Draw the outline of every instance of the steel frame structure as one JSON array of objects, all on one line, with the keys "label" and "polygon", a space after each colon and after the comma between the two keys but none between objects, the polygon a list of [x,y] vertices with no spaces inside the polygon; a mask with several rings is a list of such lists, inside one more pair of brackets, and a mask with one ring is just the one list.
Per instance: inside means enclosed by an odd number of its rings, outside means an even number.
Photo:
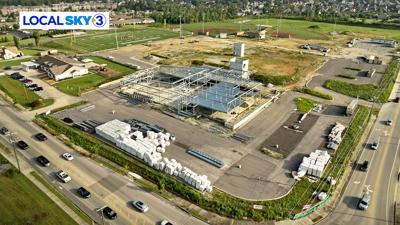
[{"label": "steel frame structure", "polygon": [[[172,67],[166,66],[160,67],[155,67],[140,71],[126,77],[121,82],[122,90],[126,88],[141,87],[140,91],[146,94],[151,98],[157,98],[158,102],[163,102],[171,108],[175,110],[179,113],[194,113],[194,111],[199,105],[201,100],[199,96],[205,97],[206,101],[211,101],[211,104],[224,104],[228,114],[237,106],[244,96],[255,97],[260,97],[260,92],[256,90],[262,83],[249,81],[240,77],[241,74],[235,71],[208,66],[198,67]],[[223,83],[221,82],[232,84],[220,93],[211,93],[215,98],[207,98],[210,93],[206,91],[214,84]],[[165,75],[178,78],[178,80],[168,83],[160,80],[160,75]],[[241,87],[247,90],[240,92]],[[230,100],[231,96],[236,96]],[[167,88],[161,88],[162,85]],[[153,88],[153,91],[148,90]],[[213,106],[209,108],[212,110]],[[191,107],[192,112],[189,111]]]}]

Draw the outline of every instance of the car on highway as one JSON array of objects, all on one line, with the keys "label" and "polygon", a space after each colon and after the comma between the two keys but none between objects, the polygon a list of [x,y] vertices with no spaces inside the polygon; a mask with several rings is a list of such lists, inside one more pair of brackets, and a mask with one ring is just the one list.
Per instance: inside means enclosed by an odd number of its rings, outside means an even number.
[{"label": "car on highway", "polygon": [[35,136],[36,139],[40,141],[46,141],[48,138],[42,133],[37,133]]},{"label": "car on highway", "polygon": [[360,168],[361,171],[368,171],[369,163],[369,162],[365,160],[361,165]]},{"label": "car on highway", "polygon": [[56,173],[57,178],[58,178],[65,183],[69,182],[70,180],[71,182],[71,178],[66,172],[62,171],[60,171]]},{"label": "car on highway", "polygon": [[84,198],[88,198],[92,195],[91,194],[88,190],[83,187],[81,187],[77,189],[77,193],[82,197]]},{"label": "car on highway", "polygon": [[71,155],[73,154],[68,153],[64,153],[63,155],[62,153],[62,157],[67,160],[70,161],[71,161],[75,158]]},{"label": "car on highway", "polygon": [[173,225],[173,223],[169,222],[171,221],[165,220],[163,220],[158,224],[163,225]]},{"label": "car on highway", "polygon": [[50,162],[47,158],[42,155],[41,155],[36,158],[37,162],[43,166],[48,167],[50,166]]},{"label": "car on highway", "polygon": [[386,121],[386,125],[391,126],[393,122],[391,119],[389,119]]},{"label": "car on highway", "polygon": [[371,194],[369,192],[365,192],[367,193],[364,193],[360,200],[358,204],[358,208],[362,210],[366,210],[368,208],[371,197]]},{"label": "car on highway", "polygon": [[370,149],[377,150],[379,146],[379,143],[377,142],[373,142],[370,147],[372,148]]},{"label": "car on highway", "polygon": [[10,133],[10,132],[6,127],[2,127],[1,129],[0,127],[0,133],[3,135],[9,135]]},{"label": "car on highway", "polygon": [[148,211],[149,209],[149,208],[144,202],[140,201],[132,201],[132,206],[138,210],[144,213]]},{"label": "car on highway", "polygon": [[25,150],[29,148],[29,145],[25,142],[21,140],[16,143],[17,147],[23,150]]},{"label": "car on highway", "polygon": [[111,207],[106,206],[105,208],[104,206],[103,213],[108,219],[109,219],[113,220],[117,218],[117,213],[110,208]]}]

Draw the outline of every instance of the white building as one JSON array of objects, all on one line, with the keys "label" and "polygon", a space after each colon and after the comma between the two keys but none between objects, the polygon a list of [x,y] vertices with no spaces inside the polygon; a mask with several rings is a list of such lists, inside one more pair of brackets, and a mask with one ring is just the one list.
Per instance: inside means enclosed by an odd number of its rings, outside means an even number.
[{"label": "white building", "polygon": [[233,49],[234,51],[234,56],[240,57],[244,57],[245,48],[245,44],[244,43],[240,43],[240,42],[238,43],[234,43]]},{"label": "white building", "polygon": [[6,60],[11,59],[18,57],[24,56],[22,55],[24,54],[20,51],[19,51],[17,47],[13,46],[14,47],[2,47],[0,54],[2,58]]},{"label": "white building", "polygon": [[230,69],[242,72],[242,78],[247,79],[249,79],[249,61],[248,59],[240,58],[235,58],[237,57],[230,59]]},{"label": "white building", "polygon": [[36,63],[40,65],[39,67],[42,71],[46,72],[49,77],[57,81],[73,78],[88,74],[89,73],[88,68],[80,65],[80,62],[77,61],[76,63],[70,59],[63,57],[59,57],[53,56],[47,55],[49,56],[40,57],[42,58],[38,59]]}]

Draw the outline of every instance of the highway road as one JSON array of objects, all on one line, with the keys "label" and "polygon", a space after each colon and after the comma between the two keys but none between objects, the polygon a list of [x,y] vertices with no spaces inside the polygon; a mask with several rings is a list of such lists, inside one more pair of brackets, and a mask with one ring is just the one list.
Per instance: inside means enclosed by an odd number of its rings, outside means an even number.
[{"label": "highway road", "polygon": [[[385,225],[394,224],[394,206],[399,183],[398,178],[400,166],[399,158],[400,138],[400,103],[390,102],[383,104],[372,131],[365,144],[358,161],[358,164],[354,166],[349,182],[333,212],[325,219],[320,222],[320,224],[339,225],[346,225],[350,224],[359,225]],[[365,211],[359,210],[357,206],[360,198],[367,189],[371,190],[371,200],[369,208]],[[369,161],[370,165],[367,172],[360,171],[359,167],[365,160]],[[399,79],[392,93],[391,98],[397,97],[400,91],[399,86]],[[369,145],[374,142],[379,142],[378,150],[372,150]],[[388,126],[385,122],[390,119],[393,120],[393,126]]]},{"label": "highway road", "polygon": [[[189,215],[182,210],[174,206],[160,197],[148,192],[138,185],[127,178],[111,170],[88,158],[80,155],[69,148],[56,138],[47,133],[37,126],[31,121],[22,117],[21,113],[4,103],[0,101],[0,126],[5,126],[12,132],[16,133],[18,137],[28,143],[30,147],[28,150],[18,150],[20,156],[27,160],[38,169],[41,174],[52,183],[67,197],[73,201],[76,205],[93,218],[96,222],[101,224],[100,213],[95,211],[107,205],[114,209],[118,214],[117,221],[106,220],[106,224],[147,224],[145,225],[155,224],[161,220],[168,219],[176,224],[189,225],[205,224],[205,223]],[[146,213],[141,213],[135,210],[129,203],[133,200],[141,200],[148,204],[151,209]],[[71,177],[72,181],[65,184],[56,179],[55,173],[60,170],[66,171]],[[92,197],[88,199],[82,199],[76,193],[76,189],[81,186],[86,188],[92,193]],[[51,167],[40,167],[36,162],[35,158],[40,155],[43,155],[49,159],[51,163]],[[33,135],[39,132],[44,133],[49,139],[45,142],[40,142],[34,139]],[[75,158],[73,161],[66,161],[60,156],[66,152],[71,152]],[[0,141],[7,144],[8,138],[3,136]]]}]

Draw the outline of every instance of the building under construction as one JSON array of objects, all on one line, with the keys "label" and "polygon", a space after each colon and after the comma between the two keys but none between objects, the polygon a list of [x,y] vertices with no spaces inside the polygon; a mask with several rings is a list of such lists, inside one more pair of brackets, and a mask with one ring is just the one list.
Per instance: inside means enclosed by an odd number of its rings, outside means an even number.
[{"label": "building under construction", "polygon": [[262,98],[260,88],[263,84],[249,80],[241,71],[225,69],[204,65],[202,66],[177,67],[169,66],[163,66],[139,71],[131,75],[124,78],[121,82],[121,88],[120,93],[124,96],[135,101],[156,103],[166,106],[169,110],[174,112],[181,116],[206,115],[223,122],[227,125],[231,121],[240,117],[240,114],[265,103],[265,98]]}]

